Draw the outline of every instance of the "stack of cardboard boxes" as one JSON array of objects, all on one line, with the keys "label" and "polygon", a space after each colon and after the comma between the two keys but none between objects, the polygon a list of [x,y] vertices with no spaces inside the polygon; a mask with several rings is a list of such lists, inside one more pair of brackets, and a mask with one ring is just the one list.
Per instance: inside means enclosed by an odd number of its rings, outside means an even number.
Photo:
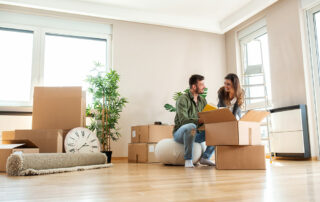
[{"label": "stack of cardboard boxes", "polygon": [[11,153],[15,151],[21,151],[27,153],[60,153],[64,152],[64,138],[69,130],[78,127],[85,127],[85,118],[86,102],[85,92],[83,92],[81,87],[35,87],[34,90],[32,119],[32,130],[26,130],[4,131],[2,133],[2,144],[0,148],[0,171],[5,171],[6,167],[6,160]]},{"label": "stack of cardboard boxes", "polygon": [[172,138],[173,126],[171,125],[146,125],[142,126],[133,126],[131,129],[131,143],[129,143],[128,148],[128,162],[137,163],[154,163],[158,162],[158,161],[155,156],[155,147],[157,143],[158,142],[163,139],[168,138]]},{"label": "stack of cardboard boxes", "polygon": [[203,119],[206,136],[206,144],[212,146],[216,146],[215,154],[216,168],[219,169],[265,169],[265,152],[264,147],[261,143],[260,122],[270,113],[265,111],[248,111],[238,122],[237,120],[230,110],[225,108],[206,112],[199,113],[200,118]]}]

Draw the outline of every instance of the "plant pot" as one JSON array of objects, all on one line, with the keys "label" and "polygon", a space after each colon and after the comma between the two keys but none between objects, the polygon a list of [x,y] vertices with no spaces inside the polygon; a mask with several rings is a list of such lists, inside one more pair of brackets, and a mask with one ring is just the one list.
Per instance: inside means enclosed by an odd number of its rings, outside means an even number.
[{"label": "plant pot", "polygon": [[107,163],[111,163],[112,153],[112,151],[100,151],[103,153],[107,156]]}]

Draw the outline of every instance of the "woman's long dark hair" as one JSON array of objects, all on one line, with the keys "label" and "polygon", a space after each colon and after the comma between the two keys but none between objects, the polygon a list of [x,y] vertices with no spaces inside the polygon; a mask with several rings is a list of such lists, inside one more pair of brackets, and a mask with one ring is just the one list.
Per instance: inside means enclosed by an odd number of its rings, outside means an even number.
[{"label": "woman's long dark hair", "polygon": [[[237,103],[239,107],[242,107],[244,100],[244,91],[241,87],[239,79],[237,75],[232,73],[231,73],[224,77],[226,78],[223,79],[229,80],[232,82],[235,94],[235,96],[237,99]],[[223,100],[226,105],[230,105],[231,99],[230,101],[229,93],[225,91],[224,86],[220,88],[218,92],[218,96],[220,100]]]}]

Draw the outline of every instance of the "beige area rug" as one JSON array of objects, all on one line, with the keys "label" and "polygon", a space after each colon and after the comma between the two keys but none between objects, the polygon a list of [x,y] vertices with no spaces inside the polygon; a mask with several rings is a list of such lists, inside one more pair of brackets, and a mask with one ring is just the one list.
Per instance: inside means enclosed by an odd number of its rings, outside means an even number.
[{"label": "beige area rug", "polygon": [[36,175],[40,175],[58,173],[76,171],[80,171],[92,169],[107,168],[112,166],[112,164],[106,164],[107,160],[105,154],[99,153],[80,153],[76,154],[72,153],[46,153],[28,154],[24,154],[20,152],[15,153],[10,155],[7,161],[7,174],[10,176],[19,176]]}]

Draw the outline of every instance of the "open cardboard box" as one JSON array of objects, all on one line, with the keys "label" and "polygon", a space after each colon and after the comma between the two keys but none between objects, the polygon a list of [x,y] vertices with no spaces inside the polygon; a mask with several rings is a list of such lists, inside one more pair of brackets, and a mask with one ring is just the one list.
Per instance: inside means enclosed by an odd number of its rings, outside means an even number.
[{"label": "open cardboard box", "polygon": [[3,131],[2,134],[2,140],[5,141],[10,141],[14,140],[19,141],[24,140],[28,140],[30,141],[39,148],[39,152],[42,153],[62,153],[63,151],[63,130],[61,129],[39,129],[35,130],[23,130],[7,131]]},{"label": "open cardboard box", "polygon": [[6,170],[6,165],[8,157],[13,153],[19,151],[25,153],[39,153],[39,148],[37,148],[35,144],[28,140],[2,140],[2,144],[0,144],[0,172],[5,172]]},{"label": "open cardboard box", "polygon": [[199,116],[204,122],[206,138],[206,144],[211,146],[224,145],[257,145],[261,144],[260,129],[260,122],[270,113],[266,111],[257,111],[253,110],[249,111],[238,121],[229,109],[225,108],[206,112],[200,112]]},{"label": "open cardboard box", "polygon": [[81,87],[35,87],[34,90],[32,124],[32,130],[26,130],[4,131],[2,133],[2,140],[6,141],[19,140],[17,141],[25,140],[29,140],[39,148],[40,153],[63,153],[63,141],[67,131],[73,128],[85,126],[86,104],[86,95],[84,90],[83,92]]}]

